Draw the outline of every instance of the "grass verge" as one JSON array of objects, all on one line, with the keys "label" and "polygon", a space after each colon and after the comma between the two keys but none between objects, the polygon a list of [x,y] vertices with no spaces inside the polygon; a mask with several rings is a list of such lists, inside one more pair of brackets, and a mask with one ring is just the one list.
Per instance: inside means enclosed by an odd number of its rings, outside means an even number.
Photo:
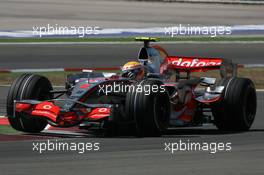
[{"label": "grass verge", "polygon": [[[132,42],[134,41],[134,37],[105,37],[103,38],[97,37],[93,38],[0,38],[0,42],[3,43],[16,43],[35,42]],[[202,41],[206,42],[225,41],[264,41],[264,36],[221,36],[217,37],[201,36],[180,36],[178,37],[164,37],[158,38],[158,41],[164,41],[162,42],[171,41]]]},{"label": "grass verge", "polygon": [[[255,84],[256,88],[264,88],[264,68],[242,68],[238,69],[238,75],[239,77],[243,77],[250,78]],[[41,72],[36,74],[42,75],[46,77],[51,81],[53,85],[58,86],[64,86],[65,80],[66,75],[77,73],[75,72]],[[0,85],[4,85],[11,84],[14,80],[14,79],[24,73],[0,73]],[[219,78],[219,71],[209,71],[211,72],[202,73],[198,73],[198,76],[203,76],[214,77]],[[113,72],[117,72],[118,74],[118,70]]]},{"label": "grass verge", "polygon": [[8,126],[0,125],[0,134],[15,134],[19,132],[15,130],[10,126]]},{"label": "grass verge", "polygon": [[[264,68],[239,68],[238,71],[238,77],[242,77],[251,79],[254,83],[256,88],[259,89],[263,89],[264,87]],[[217,70],[215,71],[211,71],[204,73],[205,72],[197,73],[196,72],[196,76],[200,77],[205,76],[210,77],[214,77],[219,79],[220,77],[219,71]]]}]

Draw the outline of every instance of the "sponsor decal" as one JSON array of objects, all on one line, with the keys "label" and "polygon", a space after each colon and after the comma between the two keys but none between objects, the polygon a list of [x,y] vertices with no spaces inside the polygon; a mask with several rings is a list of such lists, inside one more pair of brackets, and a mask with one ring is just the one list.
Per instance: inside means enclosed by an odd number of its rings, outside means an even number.
[{"label": "sponsor decal", "polygon": [[50,105],[45,105],[44,104],[43,109],[51,109],[53,107]]},{"label": "sponsor decal", "polygon": [[198,68],[212,66],[217,66],[221,65],[222,61],[221,59],[204,59],[186,58],[170,57],[169,59],[169,63],[174,66],[186,68]]},{"label": "sponsor decal", "polygon": [[110,116],[110,112],[111,112],[110,108],[96,108],[92,110],[91,113],[88,114],[88,118],[93,119],[99,119],[104,118]]},{"label": "sponsor decal", "polygon": [[56,107],[52,102],[42,102],[44,103],[37,104],[34,108],[34,109],[31,113],[31,115],[39,116],[41,117],[45,117],[53,121],[54,122],[56,122],[56,119],[59,113],[60,109],[57,105]]}]

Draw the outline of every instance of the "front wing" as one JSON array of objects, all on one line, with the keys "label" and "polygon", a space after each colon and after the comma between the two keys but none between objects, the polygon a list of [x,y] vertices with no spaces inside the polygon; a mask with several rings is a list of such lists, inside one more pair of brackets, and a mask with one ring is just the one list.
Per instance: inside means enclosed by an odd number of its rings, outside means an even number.
[{"label": "front wing", "polygon": [[67,127],[74,126],[80,123],[85,120],[88,121],[98,121],[109,120],[107,119],[111,116],[112,106],[113,105],[107,104],[83,104],[81,108],[77,108],[73,109],[70,111],[65,111],[63,110],[52,101],[45,101],[27,100],[24,100],[20,101],[14,101],[14,117],[20,113],[27,114],[26,116],[30,117],[34,117],[43,118],[47,120],[49,124],[59,127]]}]

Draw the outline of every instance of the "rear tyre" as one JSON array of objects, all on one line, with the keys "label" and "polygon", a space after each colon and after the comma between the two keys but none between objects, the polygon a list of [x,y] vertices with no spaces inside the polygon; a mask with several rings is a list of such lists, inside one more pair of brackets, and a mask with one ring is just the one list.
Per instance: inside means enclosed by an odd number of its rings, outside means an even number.
[{"label": "rear tyre", "polygon": [[52,85],[48,79],[42,76],[29,74],[23,74],[14,81],[11,86],[8,93],[7,99],[7,103],[6,107],[8,119],[10,123],[11,126],[15,129],[19,131],[34,133],[36,133],[40,132],[46,127],[47,123],[45,119],[35,118],[29,116],[23,113],[16,112],[14,118],[14,100],[24,100],[28,99],[44,101],[43,100],[51,99],[53,95],[49,94],[52,89]]},{"label": "rear tyre", "polygon": [[[155,80],[144,80],[134,85],[135,88],[133,92],[128,92],[126,100],[126,111],[128,118],[135,120],[135,136],[160,136],[161,133],[167,129],[169,123],[170,109],[170,105],[168,93],[162,83],[162,82]],[[157,89],[153,90],[153,87],[158,87],[158,91]],[[139,90],[141,85],[142,91]]]},{"label": "rear tyre", "polygon": [[226,81],[225,85],[225,89],[223,93],[223,99],[221,103],[215,106],[213,110],[213,114],[215,119],[215,124],[219,130],[226,131],[245,131],[249,130],[254,120],[256,112],[257,100],[256,95],[256,91],[255,87],[253,83],[250,79],[244,78],[233,78],[228,81]]}]

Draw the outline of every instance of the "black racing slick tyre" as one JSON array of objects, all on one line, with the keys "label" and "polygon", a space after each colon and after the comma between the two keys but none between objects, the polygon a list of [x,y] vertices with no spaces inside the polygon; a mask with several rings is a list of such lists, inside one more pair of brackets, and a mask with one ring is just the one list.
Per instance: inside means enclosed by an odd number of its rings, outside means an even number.
[{"label": "black racing slick tyre", "polygon": [[140,82],[135,84],[134,85],[134,90],[127,93],[126,104],[126,113],[129,118],[134,120],[135,124],[135,136],[159,136],[168,128],[170,113],[170,107],[169,96],[167,92],[165,87],[162,82],[155,80],[144,80]]},{"label": "black racing slick tyre", "polygon": [[255,87],[253,83],[250,79],[244,78],[236,78],[236,77],[229,80],[225,82],[225,89],[223,93],[223,100],[219,104],[214,107],[213,112],[215,124],[219,130],[226,131],[245,131],[249,130],[254,120],[256,112],[257,100],[256,95],[256,91]]},{"label": "black racing slick tyre", "polygon": [[23,74],[14,81],[11,86],[8,93],[6,107],[8,119],[11,126],[15,129],[19,131],[27,132],[32,133],[36,133],[40,132],[46,127],[47,123],[45,119],[36,118],[25,115],[27,114],[16,112],[14,116],[14,100],[24,100],[28,99],[44,101],[43,100],[51,99],[53,95],[49,94],[52,89],[52,85],[48,79],[42,76],[29,74]]}]

